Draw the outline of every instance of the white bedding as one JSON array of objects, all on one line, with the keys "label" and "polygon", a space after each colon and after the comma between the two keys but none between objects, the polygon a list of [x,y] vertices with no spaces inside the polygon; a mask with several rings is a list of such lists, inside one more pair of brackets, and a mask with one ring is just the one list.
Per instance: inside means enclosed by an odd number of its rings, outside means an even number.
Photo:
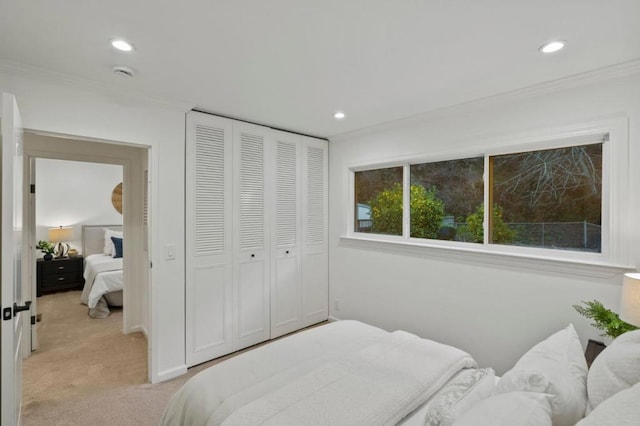
[{"label": "white bedding", "polygon": [[339,321],[285,338],[238,356],[209,368],[190,379],[172,398],[163,416],[162,425],[200,425],[271,424],[275,425],[312,424],[347,424],[352,425],[395,424],[429,398],[460,369],[476,366],[474,360],[463,351],[402,332],[390,333],[356,321]]},{"label": "white bedding", "polygon": [[85,283],[81,297],[81,302],[87,305],[90,309],[94,309],[105,294],[123,290],[124,283],[123,268],[123,258],[112,258],[111,256],[102,254],[93,254],[85,257],[85,262],[84,275]]}]

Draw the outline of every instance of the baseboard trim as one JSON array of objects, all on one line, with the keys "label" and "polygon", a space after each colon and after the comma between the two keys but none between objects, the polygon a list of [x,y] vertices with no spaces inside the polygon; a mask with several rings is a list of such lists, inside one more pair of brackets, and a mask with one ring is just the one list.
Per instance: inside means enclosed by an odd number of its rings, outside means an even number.
[{"label": "baseboard trim", "polygon": [[340,321],[341,319],[337,317],[333,316],[329,316],[327,320],[330,322]]},{"label": "baseboard trim", "polygon": [[142,325],[136,325],[138,326],[133,326],[129,331],[129,333],[140,332],[142,332],[147,340],[149,340],[149,336],[146,328]]},{"label": "baseboard trim", "polygon": [[158,373],[156,380],[152,382],[156,383],[163,382],[180,376],[187,373],[187,368],[186,364]]}]

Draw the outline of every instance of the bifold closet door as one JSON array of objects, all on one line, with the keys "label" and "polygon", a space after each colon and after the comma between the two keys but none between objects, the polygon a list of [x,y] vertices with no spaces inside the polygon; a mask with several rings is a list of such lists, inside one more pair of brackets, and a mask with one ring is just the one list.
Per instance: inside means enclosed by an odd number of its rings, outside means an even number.
[{"label": "bifold closet door", "polygon": [[238,350],[269,339],[270,335],[269,273],[270,267],[268,226],[270,218],[269,210],[270,200],[266,176],[271,173],[270,165],[271,147],[269,136],[270,129],[245,123],[234,122],[234,259],[234,322],[234,349]]},{"label": "bifold closet door", "polygon": [[189,367],[233,351],[232,304],[233,287],[232,258],[232,121],[201,113],[191,112],[187,115],[186,142],[186,361]]},{"label": "bifold closet door", "polygon": [[328,316],[328,143],[322,140],[301,136],[302,156],[302,322],[304,327],[326,320]]},{"label": "bifold closet door", "polygon": [[300,136],[294,134],[282,132],[274,132],[275,156],[274,199],[272,213],[272,250],[271,293],[271,337],[274,338],[302,328],[301,256],[300,250],[301,208],[301,159]]}]

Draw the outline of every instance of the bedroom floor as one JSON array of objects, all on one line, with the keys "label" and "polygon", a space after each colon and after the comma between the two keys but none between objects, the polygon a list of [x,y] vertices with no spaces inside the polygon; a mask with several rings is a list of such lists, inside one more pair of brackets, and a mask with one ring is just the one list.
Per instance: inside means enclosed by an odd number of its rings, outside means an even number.
[{"label": "bedroom floor", "polygon": [[263,343],[236,353],[190,368],[186,374],[175,379],[158,384],[147,383],[147,341],[141,333],[126,335],[121,334],[122,310],[113,310],[109,318],[102,320],[92,319],[87,314],[87,307],[80,304],[80,291],[74,291],[44,296],[38,299],[38,311],[43,314],[43,321],[38,323],[41,348],[23,363],[23,426],[69,426],[76,425],[109,426],[158,425],[163,412],[170,398],[187,380],[200,371],[227,359],[268,343]]},{"label": "bedroom floor", "polygon": [[[106,392],[147,383],[147,343],[143,333],[122,334],[122,309],[114,309],[107,319],[92,319],[87,314],[87,307],[80,304],[80,290],[47,295],[38,299],[38,310],[42,315],[42,321],[37,324],[40,348],[23,362],[23,420],[25,425],[57,424],[61,419],[59,414],[69,411],[69,404],[74,403],[80,407],[88,403],[83,410],[91,412],[92,408],[103,403],[90,402],[92,397]],[[104,416],[115,407],[102,406],[100,412],[93,411],[94,416]],[[66,420],[63,424],[73,424]],[[79,420],[78,424],[88,424]]]}]

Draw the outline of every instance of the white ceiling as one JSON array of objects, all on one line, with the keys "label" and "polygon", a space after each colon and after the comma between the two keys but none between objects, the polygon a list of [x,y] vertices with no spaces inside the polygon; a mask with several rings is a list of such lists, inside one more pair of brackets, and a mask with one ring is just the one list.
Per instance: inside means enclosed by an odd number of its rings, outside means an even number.
[{"label": "white ceiling", "polygon": [[[197,0],[122,0],[100,1],[74,0],[0,0],[0,62],[67,74],[72,78],[194,106],[225,115],[310,134],[327,137],[456,104],[640,58],[640,0]],[[557,38],[567,40],[567,47],[556,55],[544,56],[536,49],[545,42]],[[110,46],[110,39],[122,36],[137,46],[133,53],[118,52]],[[114,75],[110,69],[115,65],[129,65],[138,73],[132,80]],[[334,111],[343,109],[348,117],[342,121],[333,120]]]}]

